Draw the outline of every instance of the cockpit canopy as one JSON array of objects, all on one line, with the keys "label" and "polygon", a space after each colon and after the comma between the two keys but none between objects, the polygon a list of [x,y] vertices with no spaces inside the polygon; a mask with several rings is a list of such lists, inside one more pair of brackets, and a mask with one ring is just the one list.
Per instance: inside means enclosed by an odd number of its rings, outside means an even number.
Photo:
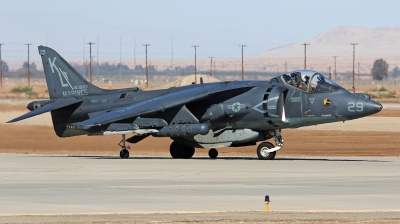
[{"label": "cockpit canopy", "polygon": [[339,90],[343,88],[326,77],[317,72],[310,70],[297,70],[290,72],[286,73],[281,76],[282,80],[288,84],[309,93],[317,93],[334,92]]}]

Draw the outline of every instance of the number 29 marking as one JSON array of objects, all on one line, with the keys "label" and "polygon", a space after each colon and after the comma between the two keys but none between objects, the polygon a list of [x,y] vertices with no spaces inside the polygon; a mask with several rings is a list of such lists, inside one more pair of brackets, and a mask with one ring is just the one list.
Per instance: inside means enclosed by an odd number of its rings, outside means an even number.
[{"label": "number 29 marking", "polygon": [[355,102],[349,102],[348,105],[348,111],[351,112],[362,112],[363,110],[363,103],[361,102],[353,103]]}]

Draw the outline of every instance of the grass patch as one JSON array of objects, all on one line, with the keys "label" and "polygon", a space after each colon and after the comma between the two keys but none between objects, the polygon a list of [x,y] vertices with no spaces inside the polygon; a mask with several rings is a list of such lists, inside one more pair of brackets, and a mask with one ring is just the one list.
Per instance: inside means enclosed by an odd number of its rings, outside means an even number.
[{"label": "grass patch", "polygon": [[369,95],[371,99],[385,99],[396,98],[400,98],[400,96],[396,96],[397,92],[395,91],[388,91],[387,93],[383,93],[379,92],[380,89],[384,89],[387,90],[383,87],[382,87],[378,89],[375,89],[375,91],[378,91],[377,94],[370,93],[369,91],[365,91],[364,93]]},{"label": "grass patch", "polygon": [[10,91],[13,93],[24,93],[29,96],[36,95],[38,94],[30,87],[24,86],[26,87],[15,87]]},{"label": "grass patch", "polygon": [[396,96],[390,93],[390,92],[388,93],[380,93],[378,94],[378,98],[384,99],[385,98],[396,98]]},{"label": "grass patch", "polygon": [[387,90],[384,86],[380,85],[376,85],[378,86],[376,88],[372,88],[368,90],[371,91],[376,91],[380,92],[387,91]]},{"label": "grass patch", "polygon": [[378,88],[377,89],[378,92],[387,91],[387,89],[383,86],[381,86]]},{"label": "grass patch", "polygon": [[383,99],[396,98],[396,95],[392,93],[394,92],[388,92],[390,93],[378,93],[377,95],[373,94],[367,93],[371,98],[372,99]]}]

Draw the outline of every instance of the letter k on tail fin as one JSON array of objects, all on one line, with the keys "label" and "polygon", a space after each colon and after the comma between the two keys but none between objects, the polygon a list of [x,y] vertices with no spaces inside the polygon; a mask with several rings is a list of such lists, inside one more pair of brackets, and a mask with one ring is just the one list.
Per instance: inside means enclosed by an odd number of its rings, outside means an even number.
[{"label": "letter k on tail fin", "polygon": [[48,47],[43,46],[39,46],[38,48],[40,56],[41,56],[44,70],[49,93],[50,95],[50,99],[54,99],[71,98],[88,95],[93,95],[101,93],[103,90],[95,86],[90,83],[83,77],[64,59],[55,51]]}]

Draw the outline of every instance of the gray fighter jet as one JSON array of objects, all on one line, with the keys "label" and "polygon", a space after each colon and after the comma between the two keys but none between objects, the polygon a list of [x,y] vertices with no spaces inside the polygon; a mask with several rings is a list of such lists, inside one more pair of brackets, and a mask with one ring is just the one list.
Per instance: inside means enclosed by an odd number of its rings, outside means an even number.
[{"label": "gray fighter jet", "polygon": [[[129,152],[125,142],[136,143],[151,135],[155,137],[169,137],[174,141],[170,146],[170,153],[173,158],[191,158],[195,152],[195,148],[209,148],[209,158],[215,158],[219,155],[216,148],[255,145],[261,141],[256,150],[259,159],[266,160],[274,159],[277,151],[283,147],[284,143],[281,133],[282,129],[300,127],[361,118],[381,111],[382,105],[372,100],[365,94],[353,94],[319,73],[311,70],[299,70],[283,74],[268,81],[230,81],[214,83],[202,83],[180,87],[149,91],[141,91],[137,88],[107,90],[96,87],[84,78],[54,50],[43,46],[38,46],[39,52],[42,59],[50,100],[33,101],[27,105],[30,112],[8,122],[18,121],[47,112],[51,112],[54,129],[59,138],[81,135],[121,135],[123,140],[118,144],[121,148],[120,158],[129,158]],[[275,145],[265,141],[272,138],[275,140]],[[126,139],[126,134],[132,136]]]}]

